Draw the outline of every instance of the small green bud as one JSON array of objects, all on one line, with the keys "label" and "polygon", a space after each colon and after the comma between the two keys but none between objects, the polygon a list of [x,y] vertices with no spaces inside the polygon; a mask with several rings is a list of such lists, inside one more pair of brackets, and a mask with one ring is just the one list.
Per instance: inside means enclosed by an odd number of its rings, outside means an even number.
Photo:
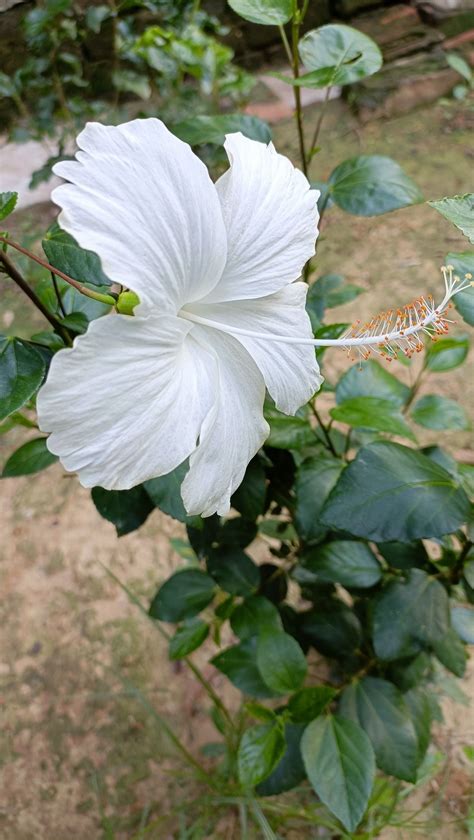
[{"label": "small green bud", "polygon": [[133,310],[140,302],[139,298],[134,292],[130,291],[125,291],[120,294],[117,299],[116,308],[117,312],[130,316],[134,314]]}]

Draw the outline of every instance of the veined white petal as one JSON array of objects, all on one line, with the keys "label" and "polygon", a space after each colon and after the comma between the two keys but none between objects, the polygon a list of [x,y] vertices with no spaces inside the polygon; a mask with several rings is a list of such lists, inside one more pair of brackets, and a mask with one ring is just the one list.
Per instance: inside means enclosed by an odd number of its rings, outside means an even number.
[{"label": "veined white petal", "polygon": [[263,406],[265,391],[264,381],[257,367],[245,349],[232,337],[206,327],[195,327],[193,334],[206,347],[212,348],[217,356],[219,382],[216,388],[214,405],[203,423],[198,447],[190,457],[190,469],[183,482],[181,491],[185,507],[189,514],[212,515],[215,511],[222,516],[229,512],[231,495],[241,483],[248,463],[262,445],[269,433],[269,427],[263,416]]},{"label": "veined white petal", "polygon": [[184,303],[198,299],[214,287],[222,272],[226,258],[226,234],[219,201],[215,188],[204,165],[187,145],[170,133],[161,121],[154,119],[139,119],[114,127],[90,122],[77,138],[78,147],[77,161],[56,163],[54,173],[72,182],[54,189],[52,198],[62,209],[59,219],[61,226],[76,238],[81,246],[99,253],[105,271],[113,281],[133,289],[143,301],[175,314]]},{"label": "veined white petal", "polygon": [[146,480],[169,472],[185,460],[195,448],[202,423],[213,404],[217,378],[216,358],[192,338],[193,326],[176,316],[134,316],[110,315],[91,322],[87,333],[77,338],[72,349],[61,350],[54,356],[46,383],[39,391],[37,405],[40,429],[51,433],[47,443],[49,450],[59,456],[66,469],[78,473],[81,483],[87,487],[98,485],[110,490],[128,489]]},{"label": "veined white petal", "polygon": [[275,294],[251,300],[237,300],[224,303],[195,303],[186,309],[195,314],[228,326],[228,331],[232,335],[232,326],[269,334],[266,340],[235,334],[235,338],[246,348],[258,366],[264,378],[266,386],[278,409],[288,414],[294,414],[299,407],[307,402],[320,387],[323,380],[317,362],[314,347],[309,345],[289,344],[272,341],[271,334],[300,338],[312,338],[311,323],[305,309],[307,285],[301,281],[288,285]]},{"label": "veined white petal", "polygon": [[231,165],[229,169],[215,184],[221,202],[228,240],[228,255],[224,273],[215,288],[207,294],[206,300],[214,302],[261,297],[277,291],[300,276],[305,263],[315,252],[319,214],[317,209],[318,191],[310,189],[307,179],[286,157],[277,153],[272,144],[268,145],[246,138],[240,133],[227,135],[225,146]]}]

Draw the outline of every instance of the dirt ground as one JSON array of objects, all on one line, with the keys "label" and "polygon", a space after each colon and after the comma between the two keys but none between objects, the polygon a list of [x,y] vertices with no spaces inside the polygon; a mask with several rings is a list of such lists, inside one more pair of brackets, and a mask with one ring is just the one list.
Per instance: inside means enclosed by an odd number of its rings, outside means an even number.
[{"label": "dirt ground", "polygon": [[[205,699],[184,670],[168,663],[165,642],[106,570],[120,578],[146,605],[161,580],[180,562],[169,546],[169,536],[182,536],[182,527],[155,511],[140,531],[117,540],[113,527],[98,516],[87,492],[55,466],[37,476],[0,481],[0,582],[2,597],[0,668],[0,703],[2,722],[0,737],[0,840],[69,840],[131,838],[149,820],[176,806],[185,825],[196,783],[179,762],[149,704],[183,735],[190,750],[217,738],[206,712]],[[334,322],[370,314],[387,305],[387,287],[393,294],[393,304],[407,303],[417,292],[439,288],[438,269],[447,252],[466,249],[465,240],[430,208],[422,205],[374,219],[355,218],[335,209],[327,213],[319,243],[317,272],[337,271],[369,291],[356,302],[332,312]],[[324,180],[334,165],[355,153],[381,153],[394,156],[415,179],[429,199],[462,192],[472,187],[474,111],[470,105],[439,104],[395,120],[358,127],[342,102],[332,103],[322,150],[313,161],[313,179]],[[466,707],[448,699],[444,704],[446,724],[437,731],[437,746],[448,759],[449,772],[441,791],[441,825],[437,837],[449,840],[466,836],[462,826],[469,790],[468,763],[461,747],[474,741],[473,722]],[[472,409],[473,382],[464,368],[432,378],[430,388],[458,400]],[[0,324],[10,332],[24,327],[31,317],[12,289],[3,291]],[[25,230],[41,226],[52,210],[43,206],[19,214],[15,224]],[[282,123],[275,130],[276,146],[296,158],[293,125]],[[472,460],[472,441],[465,433],[442,435],[447,447]],[[0,437],[0,461],[4,461],[21,439],[17,432]],[[384,840],[414,836],[411,828],[383,833]],[[232,823],[224,822],[211,836],[232,838]],[[468,696],[474,696],[473,668],[461,687]],[[346,360],[332,357],[327,374],[342,369]],[[156,840],[169,840],[160,828],[145,835]],[[220,677],[208,669],[216,687],[221,686]],[[414,373],[400,368],[399,375],[410,378]],[[415,836],[429,836],[421,827]],[[192,837],[183,830],[179,837]]]}]

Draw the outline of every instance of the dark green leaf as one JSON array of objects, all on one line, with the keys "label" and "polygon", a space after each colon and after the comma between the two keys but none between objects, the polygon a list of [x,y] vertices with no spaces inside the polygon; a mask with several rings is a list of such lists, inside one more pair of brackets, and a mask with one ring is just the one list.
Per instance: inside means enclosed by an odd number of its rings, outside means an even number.
[{"label": "dark green leaf", "polygon": [[301,84],[306,87],[321,87],[351,84],[377,72],[382,65],[382,55],[376,43],[363,33],[351,27],[340,24],[330,24],[309,32],[300,40],[299,51],[302,62],[308,72],[302,78]]},{"label": "dark green leaf", "polygon": [[427,694],[420,688],[414,688],[404,694],[403,698],[412,720],[415,730],[417,738],[417,764],[419,767],[425,756],[430,741],[432,717],[431,705]]},{"label": "dark green leaf", "polygon": [[458,634],[451,626],[443,637],[433,642],[432,646],[434,654],[441,663],[450,671],[459,677],[464,676],[467,662],[467,653],[465,647]]},{"label": "dark green leaf", "polygon": [[19,409],[35,394],[42,382],[45,371],[45,361],[38,351],[20,339],[7,337],[0,335],[0,421]]},{"label": "dark green leaf", "polygon": [[330,411],[332,418],[338,421],[357,428],[364,428],[401,436],[415,441],[414,434],[392,401],[378,397],[360,396],[345,401]]},{"label": "dark green leaf", "polygon": [[412,782],[416,780],[416,772],[418,761],[418,742],[414,726],[403,699],[403,694],[392,684],[379,678],[367,677],[353,683],[342,692],[340,704],[340,714],[360,725],[368,735],[374,750],[378,766],[388,774]]},{"label": "dark green leaf", "polygon": [[413,420],[420,425],[430,429],[438,430],[451,429],[465,429],[469,428],[469,421],[465,412],[461,405],[457,402],[448,398],[435,394],[430,395],[426,395],[416,402],[412,409],[411,414]]},{"label": "dark green leaf", "polygon": [[348,831],[354,831],[362,818],[368,803],[375,775],[375,763],[373,750],[368,737],[358,725],[349,720],[335,716],[318,717],[309,724],[303,735],[301,743],[301,751],[309,780],[320,799],[341,822]]},{"label": "dark green leaf", "polygon": [[224,548],[214,550],[209,556],[207,562],[207,570],[221,588],[230,593],[236,595],[246,596],[256,592],[260,583],[260,575],[259,568],[250,558],[247,554],[238,548]]},{"label": "dark green leaf", "polygon": [[0,220],[4,219],[14,211],[18,198],[18,193],[14,192],[0,192]]},{"label": "dark green leaf", "polygon": [[373,638],[375,653],[381,660],[392,660],[418,652],[420,643],[431,646],[442,639],[447,633],[449,626],[449,605],[447,593],[443,586],[435,579],[419,569],[411,569],[406,582],[398,581],[391,582],[376,599],[373,610]]},{"label": "dark green leaf", "polygon": [[214,116],[196,115],[189,119],[184,120],[172,126],[173,133],[182,140],[192,145],[209,144],[220,145],[224,144],[226,134],[240,132],[245,136],[253,140],[268,144],[272,138],[271,130],[267,123],[255,116],[240,114],[223,114]]},{"label": "dark green leaf", "polygon": [[396,443],[378,441],[360,449],[356,458],[344,471],[325,503],[322,513],[322,522],[329,527],[347,531],[352,534],[379,542],[392,541],[411,541],[417,538],[442,536],[459,528],[466,520],[469,508],[469,502],[459,480],[421,453]]},{"label": "dark green leaf", "polygon": [[297,641],[291,636],[282,632],[276,634],[266,631],[259,637],[257,647],[257,666],[264,681],[275,693],[284,694],[297,690],[305,679],[307,668],[306,658]]},{"label": "dark green leaf", "polygon": [[[449,253],[446,258],[446,264],[453,266],[455,275],[459,276],[462,281],[466,274],[471,274],[474,278],[474,252],[455,253]],[[474,286],[456,294],[453,299],[454,306],[464,319],[470,326],[474,326]]]},{"label": "dark green leaf", "polygon": [[295,525],[300,536],[307,542],[323,539],[328,530],[320,522],[320,514],[326,499],[338,480],[343,468],[343,464],[341,460],[323,454],[306,459],[297,470],[295,485],[296,499],[296,509],[294,519]]},{"label": "dark green leaf", "polygon": [[407,691],[425,680],[429,675],[432,665],[431,658],[429,654],[423,651],[413,657],[397,660],[391,667],[389,672],[391,681],[395,683],[403,692]]},{"label": "dark green leaf", "polygon": [[169,642],[169,656],[171,660],[178,660],[188,655],[199,647],[204,642],[207,637],[209,632],[209,625],[200,618],[190,618],[183,622],[177,629],[174,635]]},{"label": "dark green leaf", "polygon": [[267,598],[259,596],[252,596],[247,598],[233,610],[230,621],[233,632],[241,639],[244,640],[267,631],[277,633],[281,632],[282,628],[282,623],[277,608]]},{"label": "dark green leaf", "polygon": [[217,535],[217,540],[222,546],[237,547],[243,548],[251,543],[257,535],[257,526],[255,522],[248,520],[243,517],[235,517],[237,518],[228,519],[220,529]]},{"label": "dark green leaf", "polygon": [[451,610],[451,619],[453,627],[463,641],[467,644],[474,644],[474,610],[468,607],[454,606]]},{"label": "dark green leaf", "polygon": [[53,455],[47,448],[46,442],[46,438],[36,438],[26,443],[14,452],[7,461],[3,469],[2,478],[13,477],[32,474],[40,471],[48,467],[57,461],[57,456]]},{"label": "dark green leaf", "polygon": [[326,708],[336,695],[336,690],[329,686],[322,685],[304,688],[299,691],[290,698],[287,708],[293,722],[298,723],[309,722],[321,714]]},{"label": "dark green leaf", "polygon": [[266,724],[256,725],[245,731],[241,739],[238,750],[237,759],[238,774],[240,783],[246,788],[252,788],[269,776],[281,759],[285,751],[285,738],[281,726],[276,722]]},{"label": "dark green leaf", "polygon": [[366,543],[346,540],[340,540],[327,543],[316,547],[304,555],[304,566],[315,574],[320,580],[330,582],[339,583],[347,587],[364,588],[373,586],[382,578],[381,568],[375,556]]},{"label": "dark green leaf", "polygon": [[242,516],[248,520],[255,520],[259,515],[264,514],[266,493],[266,480],[264,467],[260,459],[256,456],[248,465],[243,481],[232,497],[231,504]]},{"label": "dark green leaf", "polygon": [[266,417],[270,425],[270,435],[266,442],[267,445],[275,448],[288,449],[301,449],[315,442],[315,434],[308,421],[302,417],[296,416],[288,416],[280,415],[276,416],[273,413]]},{"label": "dark green leaf", "polygon": [[174,574],[160,587],[150,606],[149,613],[152,618],[174,623],[195,616],[209,604],[215,595],[216,587],[215,581],[208,575],[197,569],[185,569]]},{"label": "dark green leaf", "polygon": [[339,207],[347,212],[362,216],[375,216],[422,201],[422,196],[418,188],[397,163],[390,158],[377,155],[362,155],[345,161],[334,169],[329,178],[332,198]]},{"label": "dark green leaf", "polygon": [[389,401],[398,407],[403,406],[410,394],[410,389],[374,360],[367,360],[352,366],[341,378],[336,387],[336,402],[340,404],[357,397],[372,397],[376,394],[378,398]]},{"label": "dark green leaf", "polygon": [[435,209],[462,232],[468,238],[470,242],[474,244],[474,193],[450,197],[446,197],[442,199],[434,201],[429,201],[428,204]]},{"label": "dark green leaf", "polygon": [[80,247],[73,237],[60,229],[54,229],[49,238],[44,239],[42,243],[45,254],[49,262],[55,267],[70,277],[83,283],[87,283],[97,286],[110,286],[111,282],[102,269],[99,257],[93,252]]},{"label": "dark green leaf", "polygon": [[309,288],[306,301],[306,310],[310,316],[313,325],[313,329],[318,328],[321,321],[323,320],[326,308],[336,307],[353,300],[364,291],[361,287],[345,283],[344,278],[340,275],[330,274],[319,277]]},{"label": "dark green leaf", "polygon": [[248,638],[238,644],[224,650],[212,659],[211,663],[229,679],[242,693],[259,698],[266,698],[275,696],[276,692],[272,691],[265,683],[261,676],[256,662],[257,642],[256,638]]},{"label": "dark green leaf", "polygon": [[129,490],[117,491],[111,491],[98,487],[94,487],[91,492],[92,499],[100,515],[114,524],[119,537],[138,529],[146,520],[154,507],[149,497],[141,485],[139,485]]},{"label": "dark green leaf", "polygon": [[292,0],[228,0],[230,7],[241,17],[253,23],[264,25],[273,25],[277,26],[288,22],[292,16]]},{"label": "dark green leaf", "polygon": [[316,608],[303,614],[301,627],[304,635],[316,649],[326,656],[338,658],[345,655],[356,649],[360,643],[362,632],[359,620],[353,611],[342,602],[329,598],[325,606],[318,604]]},{"label": "dark green leaf", "polygon": [[302,724],[290,724],[286,723],[284,731],[286,743],[286,750],[280,761],[269,776],[261,783],[257,787],[256,791],[259,796],[268,796],[275,795],[290,790],[302,782],[306,776],[305,770],[300,750],[300,743],[304,727]]},{"label": "dark green leaf", "polygon": [[185,523],[188,518],[181,496],[181,485],[188,470],[188,462],[186,461],[170,473],[160,477],[146,481],[143,486],[154,504],[165,513],[177,520]]},{"label": "dark green leaf", "polygon": [[421,567],[427,564],[428,556],[423,544],[421,541],[410,543],[400,543],[396,542],[382,543],[378,543],[378,549],[389,565],[394,568],[401,569],[408,569],[414,567]]},{"label": "dark green leaf", "polygon": [[444,337],[429,345],[426,356],[426,367],[433,372],[445,372],[455,368],[462,364],[466,359],[469,349],[469,339],[467,335],[463,334],[455,337]]}]

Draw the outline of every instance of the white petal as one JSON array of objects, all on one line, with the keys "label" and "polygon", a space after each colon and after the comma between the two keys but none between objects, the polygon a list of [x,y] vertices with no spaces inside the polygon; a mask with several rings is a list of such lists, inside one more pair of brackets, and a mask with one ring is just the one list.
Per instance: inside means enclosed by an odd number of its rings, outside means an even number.
[{"label": "white petal", "polygon": [[39,392],[37,403],[40,429],[51,433],[47,444],[50,451],[59,456],[66,469],[78,473],[81,483],[87,487],[99,485],[107,489],[128,489],[146,480],[169,472],[185,460],[195,448],[203,419],[213,404],[217,375],[216,359],[192,338],[192,325],[175,316],[131,316],[109,315],[91,322],[87,334],[76,339],[73,348],[62,350],[54,356],[46,383]]},{"label": "white petal", "polygon": [[244,348],[230,336],[205,327],[198,327],[193,334],[206,346],[213,348],[218,359],[219,385],[216,389],[214,406],[203,423],[198,447],[190,457],[190,469],[184,480],[181,490],[184,504],[189,514],[212,515],[215,511],[222,516],[229,512],[230,498],[243,479],[247,465],[268,436],[269,428],[263,416],[265,386],[260,372]]},{"label": "white petal", "polygon": [[227,263],[221,279],[206,299],[210,301],[220,301],[260,297],[274,292],[300,277],[304,264],[315,252],[315,243],[319,216],[317,206],[319,191],[310,189],[308,181],[285,156],[277,154],[272,144],[268,146],[237,133],[227,135],[225,146],[231,164],[230,168],[216,183],[228,236],[228,250]]},{"label": "white petal", "polygon": [[286,336],[293,338],[312,338],[311,324],[305,309],[307,285],[301,282],[296,282],[285,287],[275,294],[251,300],[240,300],[213,304],[195,303],[187,309],[200,316],[228,326],[228,330],[231,335],[233,326],[269,335],[267,339],[260,339],[234,334],[236,339],[246,348],[258,366],[264,378],[266,386],[278,409],[288,414],[294,414],[299,407],[307,402],[320,387],[323,380],[318,366],[314,347],[310,345],[288,344],[272,341],[271,335]]},{"label": "white petal", "polygon": [[54,172],[72,183],[54,189],[53,200],[63,209],[59,219],[61,226],[78,240],[79,245],[99,253],[105,271],[112,280],[133,289],[143,301],[158,305],[161,309],[176,314],[183,303],[203,297],[216,283],[222,272],[226,257],[226,234],[216,190],[203,163],[192,152],[189,146],[178,139],[157,119],[139,119],[114,127],[90,122],[76,140],[82,151],[77,153],[77,161],[57,163]]}]

